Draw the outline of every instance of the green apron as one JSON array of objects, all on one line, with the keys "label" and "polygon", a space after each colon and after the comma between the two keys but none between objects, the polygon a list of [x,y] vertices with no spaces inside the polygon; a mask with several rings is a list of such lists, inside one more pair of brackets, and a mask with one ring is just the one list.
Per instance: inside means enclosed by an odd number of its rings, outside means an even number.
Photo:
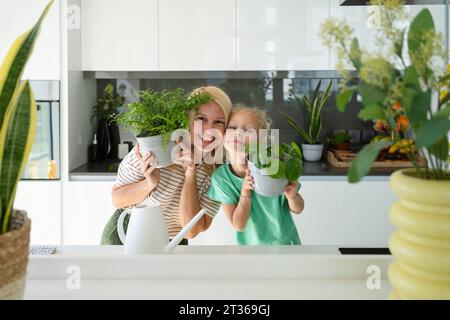
[{"label": "green apron", "polygon": [[[117,230],[117,224],[120,214],[125,210],[121,209],[117,209],[107,223],[102,233],[101,238],[101,245],[123,245],[119,237]],[[124,231],[126,232],[128,225],[130,216],[126,214],[124,221]],[[183,239],[178,245],[188,245],[187,239]]]}]

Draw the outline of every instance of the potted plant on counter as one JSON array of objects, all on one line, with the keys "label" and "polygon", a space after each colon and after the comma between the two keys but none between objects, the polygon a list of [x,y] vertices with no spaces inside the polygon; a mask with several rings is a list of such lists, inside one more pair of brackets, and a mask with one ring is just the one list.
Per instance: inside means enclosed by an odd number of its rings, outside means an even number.
[{"label": "potted plant on counter", "polygon": [[140,91],[140,101],[131,103],[126,106],[124,112],[114,115],[113,118],[119,124],[132,129],[135,133],[142,154],[152,152],[155,156],[158,163],[158,167],[164,167],[172,164],[171,151],[175,144],[171,139],[171,134],[178,129],[186,129],[189,125],[188,113],[199,106],[210,101],[212,97],[207,93],[202,91],[190,95],[182,89],[179,88],[171,91],[160,91],[150,90]]},{"label": "potted plant on counter", "polygon": [[27,161],[34,139],[37,106],[28,81],[20,82],[23,71],[32,51],[36,38],[40,31],[41,25],[53,2],[51,0],[33,28],[19,37],[13,44],[6,56],[0,70],[0,299],[19,299],[23,297],[25,286],[29,249],[29,244],[31,223],[25,212],[13,208],[17,185]]},{"label": "potted plant on counter", "polygon": [[255,182],[255,192],[264,196],[278,196],[284,192],[284,188],[288,182],[293,182],[298,180],[302,172],[302,154],[300,149],[296,143],[292,142],[290,145],[284,144],[267,146],[255,143],[247,145],[247,152],[249,155],[249,163],[248,161],[249,170]]},{"label": "potted plant on counter", "polygon": [[334,149],[344,151],[346,151],[350,149],[350,145],[351,137],[348,133],[344,132],[338,132],[329,137],[326,142],[328,147]]},{"label": "potted plant on counter", "polygon": [[[358,182],[367,174],[381,150],[391,149],[391,152],[403,151],[414,165],[414,169],[395,170],[390,179],[391,188],[401,200],[392,205],[389,214],[390,220],[398,228],[389,238],[389,248],[395,259],[389,269],[389,279],[394,291],[389,298],[398,299],[450,299],[450,179],[449,152],[450,108],[449,99],[450,75],[443,49],[443,40],[435,30],[431,12],[424,8],[411,22],[408,29],[404,24],[406,13],[401,1],[376,0],[371,3],[378,6],[381,17],[380,40],[391,54],[384,52],[370,53],[359,47],[358,39],[353,37],[351,28],[343,21],[328,20],[322,26],[322,35],[325,44],[336,47],[341,65],[350,64],[357,70],[358,78],[349,77],[346,71],[341,72],[344,78],[337,100],[338,106],[342,111],[355,91],[361,95],[363,107],[358,116],[365,120],[375,120],[389,130],[389,139],[374,142],[364,147],[353,161],[348,173],[349,182]],[[428,164],[424,168],[418,162],[419,157],[426,158]]]},{"label": "potted plant on counter", "polygon": [[297,102],[299,106],[305,106],[307,113],[307,130],[303,129],[301,125],[294,119],[290,116],[284,113],[282,113],[287,119],[289,124],[296,130],[298,131],[305,141],[302,145],[303,156],[306,161],[318,161],[322,158],[323,150],[323,144],[318,141],[322,126],[322,112],[331,92],[332,82],[330,81],[322,95],[319,93],[321,82],[320,80],[311,97],[303,96],[303,99],[291,89],[291,98]]}]

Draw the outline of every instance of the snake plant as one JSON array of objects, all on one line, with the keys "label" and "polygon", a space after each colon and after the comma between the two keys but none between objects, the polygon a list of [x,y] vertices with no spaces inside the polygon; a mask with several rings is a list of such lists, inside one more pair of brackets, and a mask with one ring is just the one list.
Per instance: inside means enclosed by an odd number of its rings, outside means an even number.
[{"label": "snake plant", "polygon": [[27,161],[33,143],[36,124],[36,103],[28,81],[21,82],[23,71],[32,52],[37,37],[40,31],[42,23],[54,0],[51,0],[34,26],[15,40],[7,54],[0,69],[0,235],[9,231],[10,221],[17,185]]},{"label": "snake plant", "polygon": [[319,90],[321,85],[321,81],[320,80],[311,97],[303,96],[303,100],[295,93],[292,91],[290,92],[291,96],[290,100],[295,100],[299,106],[304,105],[306,109],[308,114],[307,119],[308,127],[306,130],[302,128],[300,124],[292,117],[282,112],[279,112],[287,118],[288,122],[303,138],[308,144],[316,144],[318,140],[322,127],[322,112],[325,105],[331,93],[332,81],[330,81],[322,95],[319,94]]}]

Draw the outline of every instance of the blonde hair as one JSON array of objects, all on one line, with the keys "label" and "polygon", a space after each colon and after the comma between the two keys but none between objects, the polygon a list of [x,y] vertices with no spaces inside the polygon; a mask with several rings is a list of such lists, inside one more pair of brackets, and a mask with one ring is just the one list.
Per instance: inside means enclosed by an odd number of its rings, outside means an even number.
[{"label": "blonde hair", "polygon": [[[227,125],[231,112],[232,108],[232,104],[230,99],[226,93],[218,87],[212,86],[208,86],[202,87],[197,88],[192,91],[191,96],[199,92],[203,92],[207,93],[211,96],[213,101],[219,105],[223,112],[225,117],[225,125]],[[197,108],[189,112],[189,123],[191,127],[198,112],[198,108]]]},{"label": "blonde hair", "polygon": [[259,128],[257,129],[265,129],[270,130],[271,125],[271,121],[267,114],[267,112],[258,107],[250,107],[243,104],[236,104],[233,108],[231,114],[234,114],[240,112],[247,112],[249,113],[257,120]]}]

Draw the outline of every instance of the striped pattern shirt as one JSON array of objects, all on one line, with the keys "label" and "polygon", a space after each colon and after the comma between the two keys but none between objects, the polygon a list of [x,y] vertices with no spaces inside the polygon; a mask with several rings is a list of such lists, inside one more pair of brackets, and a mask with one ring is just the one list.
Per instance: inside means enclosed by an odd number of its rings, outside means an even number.
[{"label": "striped pattern shirt", "polygon": [[[165,168],[160,168],[160,179],[158,184],[141,203],[135,205],[150,205],[159,204],[165,215],[165,219],[169,234],[169,237],[173,237],[182,229],[179,220],[179,205],[181,193],[185,178],[183,166],[174,165]],[[119,166],[116,181],[116,185],[121,186],[136,183],[146,178],[141,172],[141,164],[133,148],[124,158]],[[196,182],[197,194],[201,208],[205,209],[207,214],[213,218],[220,207],[220,203],[209,199],[207,194],[210,184],[210,175],[204,163],[196,166]]]}]

